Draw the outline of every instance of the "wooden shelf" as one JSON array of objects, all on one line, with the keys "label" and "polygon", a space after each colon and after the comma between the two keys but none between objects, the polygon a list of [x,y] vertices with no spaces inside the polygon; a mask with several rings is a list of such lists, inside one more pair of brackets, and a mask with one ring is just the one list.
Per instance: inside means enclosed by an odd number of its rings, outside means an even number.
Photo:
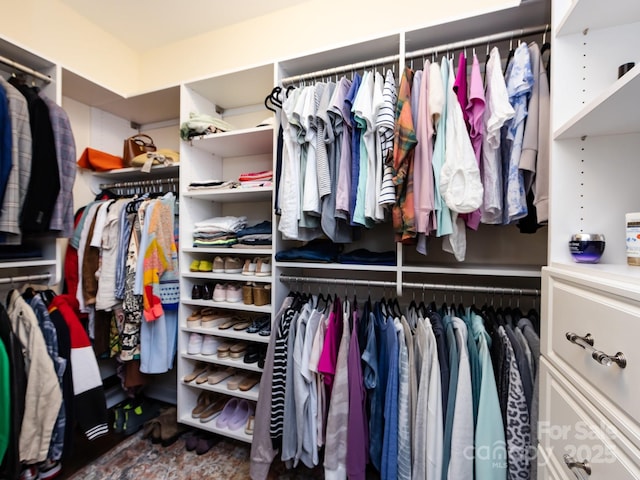
[{"label": "wooden shelf", "polygon": [[631,100],[640,97],[640,65],[637,65],[626,74],[615,82],[591,102],[582,109],[555,132],[554,139],[559,140],[580,138],[584,136],[599,136],[640,132],[640,116],[634,104]]},{"label": "wooden shelf", "polygon": [[556,36],[560,37],[582,32],[586,29],[601,29],[633,23],[640,21],[640,3],[636,0],[622,0],[616,1],[614,6],[609,2],[605,2],[601,0],[574,0],[568,11],[558,24]]},{"label": "wooden shelf", "polygon": [[233,157],[248,156],[262,154],[271,154],[273,142],[273,126],[263,126],[246,129],[242,129],[196,137],[191,140],[191,145],[196,148],[206,151],[221,157]]}]

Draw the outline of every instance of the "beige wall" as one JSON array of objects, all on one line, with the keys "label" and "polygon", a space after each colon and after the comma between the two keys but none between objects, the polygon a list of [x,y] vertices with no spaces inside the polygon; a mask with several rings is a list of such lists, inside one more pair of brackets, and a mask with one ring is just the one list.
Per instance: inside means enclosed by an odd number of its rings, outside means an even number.
[{"label": "beige wall", "polygon": [[[451,0],[443,1],[405,0],[393,3],[390,10],[388,1],[378,0],[359,2],[352,0],[310,0],[301,4],[248,21],[198,36],[141,54],[103,31],[58,0],[28,0],[12,1],[4,0],[3,10],[0,16],[0,36],[9,40],[113,91],[125,96],[177,84],[181,81],[207,76],[215,73],[302,55],[312,52],[397,32],[518,5],[520,0]],[[154,26],[149,26],[152,35]]]}]

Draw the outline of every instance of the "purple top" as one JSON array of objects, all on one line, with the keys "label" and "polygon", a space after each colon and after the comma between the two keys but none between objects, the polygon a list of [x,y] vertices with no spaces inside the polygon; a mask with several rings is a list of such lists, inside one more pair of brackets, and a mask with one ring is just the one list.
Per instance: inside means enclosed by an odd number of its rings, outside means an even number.
[{"label": "purple top", "polygon": [[346,465],[348,478],[354,480],[366,480],[366,466],[368,458],[368,424],[365,407],[366,398],[362,372],[362,365],[360,359],[360,351],[358,339],[358,314],[355,309],[352,314],[353,322],[348,357],[349,409],[347,436],[347,448]]}]

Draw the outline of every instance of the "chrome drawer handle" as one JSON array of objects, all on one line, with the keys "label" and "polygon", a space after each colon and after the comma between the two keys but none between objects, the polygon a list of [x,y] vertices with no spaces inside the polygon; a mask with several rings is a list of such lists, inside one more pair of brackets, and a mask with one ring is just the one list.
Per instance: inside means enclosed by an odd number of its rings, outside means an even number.
[{"label": "chrome drawer handle", "polygon": [[612,356],[594,348],[594,340],[590,333],[588,333],[583,337],[580,336],[572,332],[567,332],[566,335],[567,340],[574,344],[579,346],[584,349],[590,351],[593,359],[600,364],[607,366],[611,366],[613,362],[621,368],[625,368],[627,364],[626,358],[622,352],[618,352]]},{"label": "chrome drawer handle", "polygon": [[575,474],[576,474],[576,478],[582,478],[582,473],[573,471],[576,469],[581,470],[589,476],[591,475],[592,471],[590,465],[588,461],[579,462],[566,453],[563,457],[565,463],[570,470]]}]

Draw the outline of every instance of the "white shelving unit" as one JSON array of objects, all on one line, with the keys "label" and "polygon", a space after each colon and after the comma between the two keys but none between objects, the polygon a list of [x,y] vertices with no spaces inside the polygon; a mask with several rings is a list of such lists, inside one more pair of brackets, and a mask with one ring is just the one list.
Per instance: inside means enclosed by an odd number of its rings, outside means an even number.
[{"label": "white shelving unit", "polygon": [[[274,81],[274,65],[270,64],[202,79],[182,85],[181,117],[185,119],[193,112],[218,115],[237,128],[231,131],[199,136],[182,142],[180,179],[181,187],[180,250],[182,299],[180,309],[178,377],[182,378],[199,361],[235,368],[239,371],[262,372],[256,363],[244,363],[243,359],[219,358],[215,355],[189,355],[185,353],[189,335],[194,332],[214,336],[218,343],[228,339],[242,341],[265,348],[270,338],[231,329],[187,327],[185,318],[196,309],[209,306],[236,315],[253,318],[273,314],[273,304],[258,306],[251,304],[194,300],[188,297],[194,284],[234,282],[239,285],[251,282],[261,285],[267,284],[273,289],[273,276],[262,277],[223,273],[186,271],[193,260],[212,260],[216,257],[239,257],[242,261],[259,257],[272,257],[273,249],[261,249],[192,247],[193,223],[217,216],[245,216],[249,226],[268,220],[272,221],[273,187],[204,189],[188,190],[190,182],[209,180],[237,181],[241,173],[271,170],[273,161],[274,130],[272,126],[258,126],[270,113],[263,105],[264,97],[271,91]],[[257,386],[247,392],[227,389],[224,385],[194,385],[178,382],[178,416],[182,423],[247,442],[252,438],[241,429],[234,431],[216,428],[215,420],[205,423],[191,417],[191,412],[201,391],[206,390],[229,398],[238,397],[257,403],[259,391]]]},{"label": "white shelving unit", "polygon": [[[40,254],[36,257],[9,260],[0,262],[0,278],[4,279],[40,275],[49,275],[48,285],[55,285],[61,280],[62,270],[62,259],[56,238],[52,236],[40,236],[29,238],[23,238],[23,242],[39,250]],[[40,89],[43,94],[58,104],[61,103],[60,87],[61,75],[60,67],[53,62],[0,38],[0,56],[17,63],[49,78],[49,82],[26,75],[27,82],[33,81]],[[5,78],[9,78],[11,74],[20,73],[20,71],[0,62],[0,73]],[[0,284],[0,290],[20,287],[10,283]]]},{"label": "white shelving unit", "polygon": [[[470,234],[469,262],[458,264],[451,255],[443,254],[437,242],[430,246],[429,255],[423,256],[411,251],[412,247],[396,244],[390,222],[378,225],[344,248],[346,252],[361,248],[379,252],[395,252],[396,266],[281,261],[273,262],[271,277],[247,277],[237,274],[186,271],[193,260],[212,260],[216,256],[237,256],[243,259],[259,256],[272,256],[277,252],[302,245],[297,241],[283,238],[277,229],[278,217],[273,215],[275,188],[188,190],[189,182],[209,180],[236,180],[239,173],[275,169],[274,145],[276,130],[269,126],[257,126],[270,113],[264,109],[264,99],[283,78],[385,57],[400,58],[404,52],[503,31],[548,23],[548,13],[538,7],[544,2],[530,2],[520,7],[508,8],[483,15],[398,33],[293,58],[279,60],[272,64],[250,67],[188,82],[181,86],[181,119],[187,119],[192,112],[218,115],[238,129],[196,137],[181,144],[180,195],[180,250],[182,298],[180,312],[178,377],[192,371],[194,362],[201,361],[244,368],[240,362],[210,356],[186,354],[188,337],[194,332],[213,335],[220,340],[227,338],[246,340],[241,333],[226,331],[206,331],[202,328],[187,328],[186,317],[198,308],[211,306],[249,315],[269,313],[273,315],[287,293],[289,285],[279,282],[281,276],[292,278],[316,277],[343,279],[375,280],[390,280],[401,286],[403,281],[415,282],[454,277],[470,283],[480,276],[490,285],[498,277],[506,286],[540,288],[540,267],[546,264],[547,252],[546,228],[533,235],[521,235],[515,227],[497,228],[482,226],[479,232]],[[192,246],[193,223],[222,215],[247,216],[249,226],[264,220],[273,220],[273,249],[204,248]],[[249,281],[272,283],[271,305],[262,307],[189,299],[189,293],[196,284]],[[183,385],[178,383],[178,407],[180,422],[250,442],[250,437],[216,429],[211,422],[201,425],[190,413],[200,392],[212,386]],[[401,71],[405,61],[399,60],[386,66]],[[217,387],[211,391],[228,396],[238,395]]]},{"label": "white shelving unit", "polygon": [[[551,193],[548,266],[542,272],[543,295],[540,385],[540,425],[551,425],[568,434],[559,438],[541,429],[538,450],[544,458],[538,479],[557,479],[585,473],[584,469],[571,471],[563,454],[576,446],[571,461],[590,463],[592,478],[637,478],[640,473],[640,431],[633,387],[640,379],[635,369],[633,338],[638,324],[640,270],[627,265],[625,247],[625,213],[640,210],[635,179],[640,175],[640,166],[636,160],[640,144],[640,124],[635,101],[640,93],[640,71],[637,66],[618,79],[618,66],[640,60],[637,47],[631,39],[640,37],[640,3],[634,0],[595,1],[591,0],[553,0],[552,134]],[[571,235],[579,232],[604,234],[606,242],[605,252],[598,264],[575,263],[569,253],[568,242]],[[629,351],[625,367],[614,363],[606,366],[595,362],[588,351],[567,340],[568,331],[580,336],[591,334],[595,349],[610,355]],[[576,428],[576,419],[584,426],[580,433]],[[584,441],[597,438],[596,442]]]}]

